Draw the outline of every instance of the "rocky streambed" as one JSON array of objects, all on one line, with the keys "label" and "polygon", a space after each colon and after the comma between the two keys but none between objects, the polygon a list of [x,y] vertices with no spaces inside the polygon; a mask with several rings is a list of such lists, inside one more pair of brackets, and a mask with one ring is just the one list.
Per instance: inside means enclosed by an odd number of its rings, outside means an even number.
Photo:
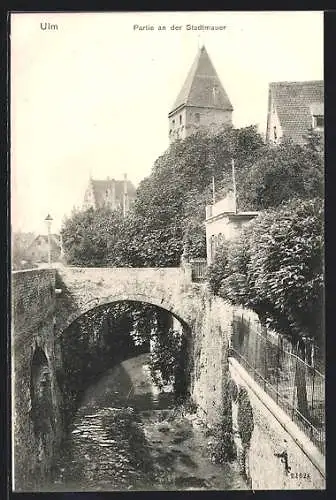
[{"label": "rocky streambed", "polygon": [[214,490],[247,489],[246,483],[240,475],[237,463],[215,464],[210,461],[208,448],[209,432],[196,415],[183,407],[174,407],[172,393],[159,393],[152,384],[147,365],[148,359],[147,355],[142,355],[125,362],[111,370],[93,386],[89,388],[73,421],[69,435],[64,444],[63,453],[58,465],[58,474],[52,486],[47,489],[55,491],[116,491],[139,490]]}]

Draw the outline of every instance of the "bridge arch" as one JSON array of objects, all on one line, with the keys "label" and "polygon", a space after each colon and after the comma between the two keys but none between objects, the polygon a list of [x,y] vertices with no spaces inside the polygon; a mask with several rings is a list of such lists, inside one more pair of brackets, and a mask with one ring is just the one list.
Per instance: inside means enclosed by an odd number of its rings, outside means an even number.
[{"label": "bridge arch", "polygon": [[184,325],[192,327],[198,315],[197,311],[202,310],[203,304],[196,305],[195,301],[199,302],[201,298],[193,288],[191,280],[191,271],[185,268],[91,268],[61,267],[57,269],[56,282],[56,287],[59,291],[56,302],[57,334],[61,333],[77,319],[90,310],[100,306],[120,302],[136,302],[150,304],[168,311]]},{"label": "bridge arch", "polygon": [[116,304],[122,302],[131,302],[152,305],[165,310],[169,312],[180,322],[184,329],[190,330],[191,328],[190,322],[175,304],[164,298],[157,297],[135,292],[124,294],[119,293],[102,297],[96,297],[81,305],[80,309],[73,312],[67,317],[62,326],[61,331],[65,331],[68,327],[83,315],[92,310],[105,305]]}]

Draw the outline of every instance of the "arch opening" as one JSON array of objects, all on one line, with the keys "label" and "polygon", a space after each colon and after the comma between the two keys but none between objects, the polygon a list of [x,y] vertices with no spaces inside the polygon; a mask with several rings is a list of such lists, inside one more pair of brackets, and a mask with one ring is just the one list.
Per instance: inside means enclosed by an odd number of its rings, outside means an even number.
[{"label": "arch opening", "polygon": [[[186,353],[190,347],[191,327],[175,313],[161,305],[157,305],[134,297],[125,299],[119,296],[89,308],[79,316],[64,330],[59,338],[61,343],[62,367],[61,373],[57,374],[59,384],[62,388],[67,403],[64,409],[65,413],[64,417],[69,423],[85,392],[88,388],[112,368],[128,359],[147,353],[153,353],[151,342],[155,336],[153,332],[158,322],[163,332],[167,331],[167,337],[156,335],[156,340],[163,340],[165,345],[168,337],[168,331],[180,328],[181,342],[178,346],[175,374],[179,381],[178,391],[181,398],[185,397],[190,386],[188,371],[188,357]],[[174,336],[170,335],[170,344],[174,349]],[[156,359],[156,367],[160,366],[161,359]],[[160,354],[160,347],[154,351]]]},{"label": "arch opening", "polygon": [[62,328],[62,333],[76,321],[86,314],[102,306],[109,306],[120,303],[136,303],[145,304],[149,306],[155,306],[168,312],[180,322],[187,331],[191,328],[187,319],[183,318],[178,309],[175,305],[170,303],[162,298],[162,299],[141,294],[131,294],[123,295],[119,294],[116,295],[93,299],[86,303],[81,309],[70,314]]},{"label": "arch opening", "polygon": [[44,351],[40,347],[36,347],[32,358],[31,367],[30,393],[31,401],[31,417],[35,436],[41,438],[43,446],[47,447],[47,437],[53,429],[54,423],[51,378],[51,373],[47,357]]}]

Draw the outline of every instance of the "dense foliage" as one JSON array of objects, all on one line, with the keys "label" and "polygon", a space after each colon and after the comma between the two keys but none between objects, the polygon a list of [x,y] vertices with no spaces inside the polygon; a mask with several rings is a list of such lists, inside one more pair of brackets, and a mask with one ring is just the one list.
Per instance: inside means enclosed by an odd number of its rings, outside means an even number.
[{"label": "dense foliage", "polygon": [[324,250],[323,227],[323,203],[321,199],[295,200],[283,205],[280,209],[265,211],[244,230],[238,240],[234,241],[217,253],[214,264],[210,270],[210,283],[214,292],[234,303],[241,304],[255,310],[263,321],[279,332],[298,338],[304,336],[321,339],[322,325],[323,293],[323,258]]},{"label": "dense foliage", "polygon": [[150,368],[152,377],[156,384],[161,388],[165,385],[174,384],[176,371],[178,367],[179,354],[181,349],[182,341],[181,331],[170,329],[165,331],[156,330],[151,340],[152,341],[151,354],[151,359]]},{"label": "dense foliage", "polygon": [[251,440],[254,427],[253,413],[247,390],[244,388],[240,388],[238,395],[238,405],[237,418],[238,430],[243,446],[249,446]]},{"label": "dense foliage", "polygon": [[205,257],[206,249],[204,219],[206,205],[212,202],[212,178],[215,184],[217,200],[227,193],[232,184],[231,161],[234,157],[237,183],[238,209],[262,210],[261,215],[241,235],[239,240],[221,248],[208,276],[212,290],[233,302],[245,305],[255,310],[263,320],[279,331],[296,336],[306,335],[317,338],[321,330],[321,319],[317,312],[322,302],[322,269],[323,245],[322,223],[323,209],[320,199],[323,193],[323,145],[319,136],[312,131],[307,134],[307,143],[302,146],[286,141],[278,146],[266,145],[254,126],[240,129],[226,128],[215,131],[202,130],[182,141],[176,141],[156,161],[149,176],[140,183],[135,201],[125,219],[120,212],[106,208],[73,213],[64,223],[62,233],[66,259],[69,264],[87,266],[179,266],[182,254],[188,257]]},{"label": "dense foliage", "polygon": [[241,208],[261,210],[273,207],[278,207],[285,201],[296,199],[310,199],[317,196],[322,196],[324,178],[322,157],[315,149],[315,142],[302,146],[286,141],[277,146],[264,146],[262,153],[248,170],[238,180],[238,194]]},{"label": "dense foliage", "polygon": [[29,269],[37,267],[30,256],[28,255],[27,250],[34,239],[36,235],[33,233],[28,233],[16,232],[12,234],[11,262],[12,268],[14,270]]},{"label": "dense foliage", "polygon": [[214,463],[224,463],[233,460],[236,456],[236,451],[233,439],[232,424],[232,405],[231,382],[230,378],[225,380],[223,390],[223,397],[221,402],[219,420],[212,430],[212,438],[209,442],[209,449],[211,461]]},{"label": "dense foliage", "polygon": [[311,131],[307,136],[307,145],[300,146],[287,141],[278,146],[266,145],[254,126],[239,129],[223,128],[213,132],[202,130],[182,141],[176,141],[155,162],[150,176],[143,180],[138,187],[136,199],[125,220],[120,213],[107,208],[96,210],[90,209],[84,212],[75,212],[64,222],[62,233],[67,263],[76,265],[95,266],[114,265],[138,267],[147,266],[154,267],[179,265],[183,249],[189,257],[206,257],[206,247],[204,222],[206,205],[212,202],[212,179],[214,179],[217,200],[227,194],[232,185],[232,175],[231,160],[235,160],[238,206],[239,210],[259,210],[278,207],[285,201],[297,198],[308,199],[323,194],[323,158],[321,154],[321,139]]},{"label": "dense foliage", "polygon": [[74,213],[64,222],[62,233],[66,257],[69,264],[82,265],[105,265],[148,266],[174,266],[179,265],[184,245],[188,248],[189,257],[206,257],[206,248],[204,223],[205,213],[205,205],[212,201],[212,178],[214,177],[218,198],[231,184],[231,156],[235,155],[237,172],[247,169],[253,163],[257,152],[264,147],[261,137],[253,126],[241,129],[222,129],[213,134],[203,130],[184,140],[173,143],[167,151],[156,160],[150,176],[142,181],[138,187],[136,199],[126,218],[122,219],[120,213],[105,209]]},{"label": "dense foliage", "polygon": [[115,248],[122,235],[123,220],[121,212],[117,211],[113,211],[108,208],[103,208],[96,210],[90,208],[86,211],[74,211],[72,215],[63,222],[62,233],[65,257],[68,264],[83,266],[94,266],[101,267],[115,264]]}]

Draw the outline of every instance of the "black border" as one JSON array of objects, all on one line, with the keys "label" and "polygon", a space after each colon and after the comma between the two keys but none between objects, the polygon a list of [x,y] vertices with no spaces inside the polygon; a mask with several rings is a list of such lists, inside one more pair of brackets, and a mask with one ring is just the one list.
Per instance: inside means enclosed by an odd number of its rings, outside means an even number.
[{"label": "black border", "polygon": [[[325,84],[326,130],[326,235],[326,319],[327,373],[326,395],[327,407],[327,491],[257,491],[256,495],[261,495],[268,499],[280,498],[289,499],[299,496],[305,499],[311,496],[324,497],[336,491],[336,463],[334,455],[336,449],[335,430],[335,397],[336,363],[334,358],[336,339],[336,329],[333,324],[333,310],[336,305],[336,276],[333,268],[336,254],[334,247],[333,233],[336,226],[334,210],[336,165],[336,10],[325,11]],[[10,261],[9,249],[10,237],[10,183],[9,146],[10,126],[8,113],[10,90],[8,85],[10,72],[9,65],[10,50],[9,37],[9,10],[4,10],[0,48],[3,64],[3,70],[0,74],[0,81],[4,90],[1,101],[3,124],[0,141],[3,161],[0,176],[0,215],[1,219],[0,230],[0,285],[2,290],[1,313],[1,352],[3,359],[2,367],[6,366],[7,370],[1,378],[1,414],[4,420],[3,433],[4,439],[1,448],[3,470],[0,481],[4,490],[2,498],[11,498],[19,500],[29,498],[89,499],[108,498],[123,495],[141,495],[142,492],[120,493],[99,492],[95,493],[13,493],[11,489],[10,424],[11,401],[10,396],[10,339],[9,334],[10,306],[10,283],[9,279]],[[117,8],[110,5],[105,11],[135,11],[214,10],[259,10],[258,8],[252,8],[239,0],[232,2],[228,1],[223,5],[212,8],[208,4],[202,8],[195,5],[184,8],[180,4],[173,0],[169,2],[161,1],[159,9],[141,8],[131,2],[122,2]],[[47,7],[44,2],[34,1],[34,7],[27,8],[26,2],[13,2],[11,12],[34,12],[66,11],[71,12],[98,11],[105,10],[100,1],[91,7],[69,6],[69,2],[57,2],[57,8]],[[254,492],[227,491],[223,492],[213,491],[199,492],[174,492],[173,495],[218,496],[228,495],[250,497]],[[260,10],[288,10],[284,4],[279,8],[268,5]],[[333,8],[335,2],[327,2],[331,5],[316,5],[314,10]],[[156,498],[158,492],[143,492],[146,496]],[[307,6],[296,6],[295,10],[307,10]],[[173,492],[159,492],[161,497]]]}]

